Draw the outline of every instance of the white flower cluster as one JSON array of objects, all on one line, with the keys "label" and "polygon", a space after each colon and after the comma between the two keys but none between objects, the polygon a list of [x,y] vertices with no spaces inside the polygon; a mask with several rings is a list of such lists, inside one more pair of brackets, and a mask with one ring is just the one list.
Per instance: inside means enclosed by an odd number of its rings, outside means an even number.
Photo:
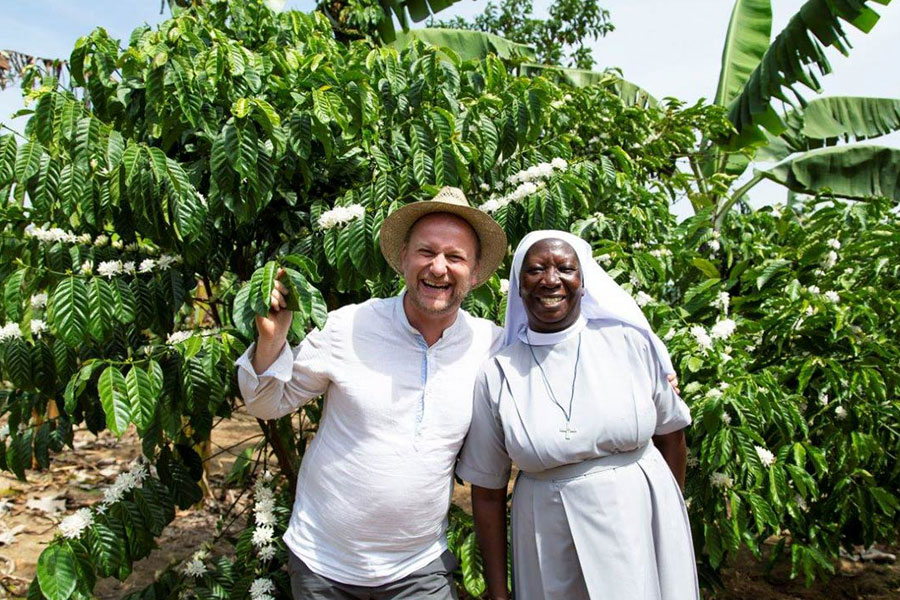
[{"label": "white flower cluster", "polygon": [[274,600],[274,597],[270,594],[276,589],[274,584],[269,578],[257,578],[252,583],[249,590],[251,600]]},{"label": "white flower cluster", "polygon": [[732,335],[736,328],[736,324],[734,320],[726,318],[718,321],[711,329],[711,335],[713,339],[726,339]]},{"label": "white flower cluster", "polygon": [[48,327],[44,320],[37,319],[33,319],[30,323],[30,327],[32,335],[38,338],[40,338],[42,334],[48,330]]},{"label": "white flower cluster", "polygon": [[184,563],[182,567],[182,572],[189,577],[196,578],[203,576],[208,570],[204,561],[208,556],[208,552],[204,549],[200,549],[193,554],[190,560]]},{"label": "white flower cluster", "polygon": [[843,420],[847,418],[848,414],[847,410],[842,406],[838,405],[834,411],[836,416],[838,420]]},{"label": "white flower cluster", "polygon": [[500,282],[500,293],[504,295],[508,293],[509,289],[509,280],[504,278],[501,278],[499,284]]},{"label": "white flower cluster", "polygon": [[611,263],[612,259],[611,255],[609,253],[605,253],[600,255],[595,258],[596,262],[602,266],[607,266]]},{"label": "white flower cluster", "polygon": [[139,458],[132,466],[129,471],[119,474],[112,485],[104,489],[103,498],[100,503],[102,510],[111,505],[122,500],[125,494],[140,485],[149,473],[148,469],[142,458]]},{"label": "white flower cluster", "polygon": [[94,239],[89,233],[77,234],[56,227],[50,228],[45,224],[41,228],[32,223],[26,226],[24,233],[26,238],[33,238],[45,243],[63,242],[73,244],[77,243],[88,246],[101,247],[108,245],[115,249],[148,254],[156,254],[155,249],[136,243],[130,243],[126,245],[120,239],[112,240],[108,234],[100,234]]},{"label": "white flower cluster", "polygon": [[257,549],[257,554],[262,561],[269,561],[275,556],[275,548],[273,542],[275,538],[274,529],[276,522],[275,511],[275,499],[273,490],[267,484],[272,481],[272,475],[267,470],[261,478],[256,481],[254,489],[254,517],[256,525],[252,538],[252,543]]},{"label": "white flower cluster", "polygon": [[710,474],[710,482],[713,487],[728,488],[733,487],[733,479],[726,474],[718,472]]},{"label": "white flower cluster", "polygon": [[657,249],[650,250],[649,254],[657,258],[661,258],[671,256],[672,252],[667,248],[655,248]]},{"label": "white flower cluster", "polygon": [[513,174],[506,179],[508,184],[517,186],[513,191],[503,197],[493,197],[478,207],[481,211],[491,213],[513,202],[518,202],[537,192],[544,186],[544,180],[552,176],[554,172],[564,170],[568,168],[567,160],[557,157],[548,162],[543,162]]},{"label": "white flower cluster", "polygon": [[63,519],[59,525],[59,529],[62,535],[69,539],[76,539],[80,538],[84,531],[93,524],[93,514],[90,508],[81,508]]},{"label": "white flower cluster", "polygon": [[[830,290],[823,293],[822,295],[829,301],[836,304],[840,302],[840,295],[835,290]],[[819,287],[815,285],[810,285],[807,289],[808,292],[813,295],[819,295],[821,292]]]},{"label": "white flower cluster", "polygon": [[838,250],[841,248],[841,244],[839,240],[833,238],[829,240],[828,240],[827,244],[830,248],[834,250]]},{"label": "white flower cluster", "polygon": [[218,333],[219,329],[215,328],[208,329],[175,331],[167,335],[166,344],[170,345],[174,345],[182,343],[194,336],[194,334],[198,334],[202,337],[206,337],[214,335]]},{"label": "white flower cluster", "polygon": [[821,262],[822,269],[828,270],[834,267],[838,260],[838,253],[834,250],[830,250],[823,258]]},{"label": "white flower cluster", "polygon": [[730,295],[727,291],[722,291],[713,302],[713,306],[721,311],[724,315],[728,314],[730,302]]},{"label": "white flower cluster", "polygon": [[363,217],[365,213],[365,208],[361,205],[357,204],[353,204],[348,206],[337,206],[330,210],[322,213],[318,220],[318,224],[321,229],[327,230],[340,225],[344,225],[355,219]]},{"label": "white flower cluster", "polygon": [[23,337],[19,323],[12,322],[3,325],[0,329],[0,341],[4,341],[8,339],[19,338]]},{"label": "white flower cluster", "polygon": [[[138,267],[134,261],[128,261],[114,260],[101,262],[97,267],[97,275],[109,278],[124,274],[147,273],[157,270],[162,271],[167,270],[173,266],[182,263],[184,259],[179,255],[172,255],[164,253],[157,258],[147,258],[141,261]],[[92,274],[94,269],[92,261],[86,260],[82,265],[80,270],[84,274]]]},{"label": "white flower cluster", "polygon": [[775,461],[775,457],[773,453],[769,450],[765,448],[755,444],[755,450],[760,460],[764,467],[770,467]]},{"label": "white flower cluster", "polygon": [[643,291],[639,291],[635,297],[635,300],[638,306],[643,307],[649,304],[654,302],[653,297]]},{"label": "white flower cluster", "polygon": [[705,329],[705,328],[699,325],[691,326],[690,333],[694,338],[699,348],[704,351],[710,349],[712,346],[712,339]]},{"label": "white flower cluster", "polygon": [[30,299],[30,304],[32,309],[37,310],[46,307],[48,299],[48,293],[39,293],[34,295]]}]

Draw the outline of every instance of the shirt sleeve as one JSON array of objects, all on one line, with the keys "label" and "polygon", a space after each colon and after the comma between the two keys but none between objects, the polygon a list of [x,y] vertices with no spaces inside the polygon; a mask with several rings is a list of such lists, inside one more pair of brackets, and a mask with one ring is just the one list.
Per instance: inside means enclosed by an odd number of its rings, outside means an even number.
[{"label": "shirt sleeve", "polygon": [[323,330],[316,329],[309,333],[295,351],[286,343],[272,365],[262,373],[256,374],[251,362],[256,348],[255,343],[235,362],[239,387],[249,414],[261,419],[276,419],[289,414],[310,400],[325,393],[331,381],[330,370],[333,364],[332,343],[333,328],[329,328],[330,321]]},{"label": "shirt sleeve", "polygon": [[677,395],[672,387],[652,345],[648,343],[646,348],[650,358],[649,364],[652,371],[651,376],[653,383],[653,398],[657,414],[657,421],[654,435],[662,435],[681,430],[690,425],[692,421],[689,409],[683,400]]},{"label": "shirt sleeve", "polygon": [[462,450],[455,473],[462,479],[474,485],[491,489],[505,488],[509,480],[511,468],[511,461],[506,451],[504,435],[499,415],[496,409],[496,400],[491,393],[487,373],[483,370],[479,375],[475,382],[472,422]]}]

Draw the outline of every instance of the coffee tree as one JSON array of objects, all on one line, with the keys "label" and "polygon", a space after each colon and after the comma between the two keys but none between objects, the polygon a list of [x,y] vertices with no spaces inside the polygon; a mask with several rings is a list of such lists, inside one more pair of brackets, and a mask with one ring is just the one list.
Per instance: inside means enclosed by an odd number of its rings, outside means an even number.
[{"label": "coffee tree", "polygon": [[[74,426],[120,434],[134,426],[141,440],[143,458],[105,490],[102,501],[69,516],[40,558],[30,597],[89,598],[98,577],[125,578],[176,514],[202,499],[201,482],[213,427],[239,406],[233,361],[255,337],[254,316],[263,312],[276,268],[286,268],[295,314],[291,342],[325,321],[328,309],[401,290],[376,246],[380,223],[397,206],[433,195],[441,185],[456,185],[505,228],[513,244],[532,228],[569,228],[592,242],[598,260],[637,297],[673,351],[695,419],[688,487],[699,558],[712,569],[743,545],[757,553],[764,538],[789,530],[793,565],[810,578],[827,567],[842,540],[888,539],[894,532],[896,473],[887,457],[896,450],[896,362],[897,222],[887,202],[752,214],[731,213],[720,233],[705,213],[677,227],[667,207],[674,196],[703,193],[675,161],[692,158],[696,139],[724,139],[732,129],[721,107],[633,103],[620,96],[621,82],[610,75],[583,89],[514,75],[515,59],[461,60],[455,50],[415,43],[401,51],[367,41],[339,42],[322,14],[273,13],[263,4],[209,2],[178,10],[157,29],[137,28],[124,48],[100,28],[78,41],[70,59],[72,90],[34,69],[24,82],[32,107],[23,138],[0,136],[0,241],[2,289],[0,344],[0,410],[5,415],[0,466],[23,478],[29,468],[53,469],[53,456],[72,443]],[[304,408],[301,432],[288,419],[258,424],[277,465],[277,475],[255,469],[250,455],[242,455],[231,481],[250,495],[251,509],[239,534],[222,529],[234,552],[216,557],[204,546],[135,597],[287,598],[286,550],[280,540],[289,516],[295,474],[322,404]],[[474,597],[485,589],[469,517],[454,509],[448,539],[461,561],[460,583]],[[502,271],[468,297],[465,308],[480,316],[500,320],[505,302]]]}]

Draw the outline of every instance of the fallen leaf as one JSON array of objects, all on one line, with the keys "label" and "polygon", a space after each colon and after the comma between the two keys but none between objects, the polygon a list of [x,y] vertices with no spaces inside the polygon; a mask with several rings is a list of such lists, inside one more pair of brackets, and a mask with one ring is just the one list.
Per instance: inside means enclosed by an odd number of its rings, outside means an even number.
[{"label": "fallen leaf", "polygon": [[46,496],[39,499],[35,498],[29,499],[26,503],[26,508],[40,512],[49,516],[54,516],[66,511],[66,497],[59,498],[57,494]]}]

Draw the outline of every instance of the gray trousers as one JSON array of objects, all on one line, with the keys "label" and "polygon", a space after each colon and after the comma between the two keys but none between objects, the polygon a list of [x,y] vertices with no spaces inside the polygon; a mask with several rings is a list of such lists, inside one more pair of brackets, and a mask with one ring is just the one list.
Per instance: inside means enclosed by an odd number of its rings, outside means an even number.
[{"label": "gray trousers", "polygon": [[456,560],[451,552],[445,551],[442,555],[424,567],[397,581],[373,587],[344,584],[313,573],[295,554],[290,553],[288,568],[294,600],[401,600],[425,598],[436,600],[458,600],[452,575],[456,567]]}]

